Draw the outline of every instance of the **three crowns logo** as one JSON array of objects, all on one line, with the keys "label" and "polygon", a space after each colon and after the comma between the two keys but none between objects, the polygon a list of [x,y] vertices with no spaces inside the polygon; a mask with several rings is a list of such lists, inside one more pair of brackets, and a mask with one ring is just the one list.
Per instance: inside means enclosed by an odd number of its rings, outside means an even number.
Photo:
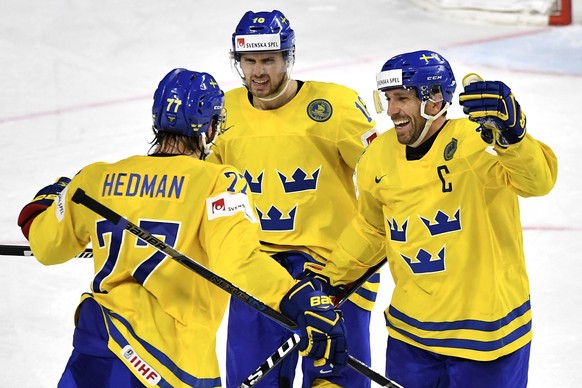
[{"label": "three crowns logo", "polygon": [[419,216],[420,218],[427,228],[432,236],[451,232],[461,230],[460,215],[460,208],[455,213],[453,217],[451,218],[445,213],[439,210],[436,215],[434,219],[435,222],[432,224],[430,220],[423,217]]},{"label": "three crowns logo", "polygon": [[312,178],[307,178],[307,174],[300,168],[297,168],[293,173],[290,179],[286,176],[280,172],[278,172],[279,177],[284,188],[285,193],[297,192],[311,190],[316,190],[317,186],[318,178],[321,168],[321,167],[312,172]]},{"label": "three crowns logo", "polygon": [[410,258],[406,256],[401,253],[401,256],[409,266],[414,274],[420,274],[429,273],[440,272],[445,270],[445,246],[443,246],[435,256],[423,249],[420,249],[414,258]]},{"label": "three crowns logo", "polygon": [[290,210],[287,217],[283,218],[283,214],[277,207],[271,206],[267,212],[266,215],[257,208],[256,208],[260,221],[262,231],[290,231],[294,230],[295,218],[296,213],[297,209],[297,205]]}]

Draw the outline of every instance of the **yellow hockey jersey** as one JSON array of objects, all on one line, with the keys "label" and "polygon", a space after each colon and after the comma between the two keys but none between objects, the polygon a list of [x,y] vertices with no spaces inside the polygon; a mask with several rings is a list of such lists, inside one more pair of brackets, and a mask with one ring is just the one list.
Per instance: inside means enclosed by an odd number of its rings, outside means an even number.
[{"label": "yellow hockey jersey", "polygon": [[275,309],[294,281],[285,270],[259,249],[258,223],[248,185],[242,174],[231,166],[208,163],[189,156],[133,156],[115,163],[94,163],[82,169],[51,206],[33,221],[30,231],[30,244],[35,257],[46,266],[69,260],[91,243],[94,253],[94,276],[90,283],[91,296],[104,308],[104,318],[110,335],[108,346],[146,386],[201,387],[221,387],[219,367],[215,351],[216,333],[226,308],[229,295],[205,279],[83,206],[72,202],[71,197],[77,188],[81,188],[89,195],[209,269]]},{"label": "yellow hockey jersey", "polygon": [[[355,188],[353,178],[354,168],[365,147],[376,137],[375,123],[370,116],[364,103],[354,90],[337,84],[307,81],[302,86],[294,98],[284,106],[273,110],[260,110],[253,107],[249,100],[247,89],[243,87],[234,89],[226,93],[225,106],[227,113],[226,131],[218,137],[208,160],[233,165],[244,173],[254,195],[256,208],[261,226],[260,239],[264,244],[264,249],[271,254],[284,251],[296,250],[305,252],[324,263],[335,246],[340,233],[356,212]],[[352,300],[367,309],[371,309],[378,284],[365,286],[371,292],[372,296],[353,295]]]},{"label": "yellow hockey jersey", "polygon": [[476,131],[476,124],[464,118],[448,121],[437,136],[430,150],[419,160],[406,160],[406,146],[399,144],[394,129],[382,134],[370,145],[357,166],[358,215],[344,232],[323,273],[340,283],[350,282],[381,257],[385,248],[395,285],[390,306],[384,311],[390,336],[421,348],[442,354],[483,361],[492,360],[515,351],[531,340],[530,291],[524,256],[518,197],[541,196],[549,192],[557,179],[557,160],[550,148],[528,135],[521,142],[506,149],[487,146]]}]

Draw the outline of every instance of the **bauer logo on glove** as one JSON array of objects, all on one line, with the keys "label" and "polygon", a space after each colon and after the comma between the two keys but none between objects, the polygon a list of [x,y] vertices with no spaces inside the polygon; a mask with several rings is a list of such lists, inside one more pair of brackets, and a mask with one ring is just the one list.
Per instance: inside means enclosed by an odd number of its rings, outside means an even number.
[{"label": "bauer logo on glove", "polygon": [[481,130],[481,136],[485,142],[491,144],[495,141],[500,146],[504,148],[517,143],[526,135],[526,118],[509,87],[500,81],[485,81],[475,73],[470,73],[465,76],[463,80],[464,91],[460,95],[459,100],[465,114],[469,114],[469,119],[478,123]]},{"label": "bauer logo on glove", "polygon": [[342,316],[340,310],[335,310],[330,297],[321,292],[322,286],[318,279],[307,277],[298,282],[286,295],[281,302],[280,308],[282,313],[297,322],[301,339],[299,345],[300,356],[314,359],[314,366],[319,367],[326,365],[336,372],[341,368],[346,365],[348,356],[345,329]]}]

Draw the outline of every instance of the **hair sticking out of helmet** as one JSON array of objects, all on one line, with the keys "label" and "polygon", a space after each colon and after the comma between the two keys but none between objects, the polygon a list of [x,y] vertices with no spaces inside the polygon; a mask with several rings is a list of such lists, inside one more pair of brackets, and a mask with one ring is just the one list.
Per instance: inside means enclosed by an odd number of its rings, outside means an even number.
[{"label": "hair sticking out of helmet", "polygon": [[188,149],[199,151],[202,160],[211,153],[210,149],[213,139],[218,136],[225,122],[224,99],[224,93],[219,87],[213,76],[207,73],[192,71],[178,67],[169,72],[160,82],[154,94],[152,110],[153,127],[156,138],[154,145],[160,143],[165,134],[184,136],[190,139]]},{"label": "hair sticking out of helmet", "polygon": [[248,11],[243,16],[236,27],[232,37],[232,46],[230,54],[231,62],[244,82],[244,75],[240,65],[240,54],[272,52],[282,52],[287,64],[287,72],[289,77],[294,64],[295,54],[295,34],[293,30],[290,26],[290,22],[281,11],[274,10],[269,12],[265,11],[259,12]]},{"label": "hair sticking out of helmet", "polygon": [[207,73],[178,68],[171,71],[163,78],[154,94],[154,98],[152,110],[154,131],[171,133],[191,137],[208,136],[208,132],[213,121],[220,125],[223,120],[224,93],[219,87],[213,76]]},{"label": "hair sticking out of helmet", "polygon": [[[448,61],[438,53],[426,50],[421,50],[395,56],[387,61],[376,76],[377,89],[374,94],[374,101],[377,112],[381,114],[382,108],[378,91],[383,92],[396,88],[415,89],[418,98],[422,101],[420,109],[421,116],[428,120],[424,129],[418,140],[409,146],[415,147],[422,143],[432,122],[446,112],[452,102],[456,86],[454,75]],[[444,102],[443,107],[436,115],[432,116],[425,113],[425,108],[427,101],[438,102],[437,97],[439,94]]]}]

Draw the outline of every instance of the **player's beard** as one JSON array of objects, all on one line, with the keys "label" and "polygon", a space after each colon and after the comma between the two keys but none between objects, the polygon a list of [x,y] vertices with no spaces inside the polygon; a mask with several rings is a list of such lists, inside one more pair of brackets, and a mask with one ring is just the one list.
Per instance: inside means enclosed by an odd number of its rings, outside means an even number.
[{"label": "player's beard", "polygon": [[260,90],[260,87],[251,82],[251,92],[255,97],[266,100],[270,100],[275,98],[282,94],[282,93],[287,86],[287,77],[285,74],[278,82],[274,82],[272,78],[269,78],[268,83],[270,84],[270,88],[266,91],[264,90]]},{"label": "player's beard", "polygon": [[[404,131],[399,130],[395,128],[398,140],[400,144],[407,145],[413,144],[417,140],[421,134],[427,119],[419,118],[417,119],[409,118],[409,122],[405,126],[410,128]],[[393,121],[397,121],[397,119],[393,119]]]}]

